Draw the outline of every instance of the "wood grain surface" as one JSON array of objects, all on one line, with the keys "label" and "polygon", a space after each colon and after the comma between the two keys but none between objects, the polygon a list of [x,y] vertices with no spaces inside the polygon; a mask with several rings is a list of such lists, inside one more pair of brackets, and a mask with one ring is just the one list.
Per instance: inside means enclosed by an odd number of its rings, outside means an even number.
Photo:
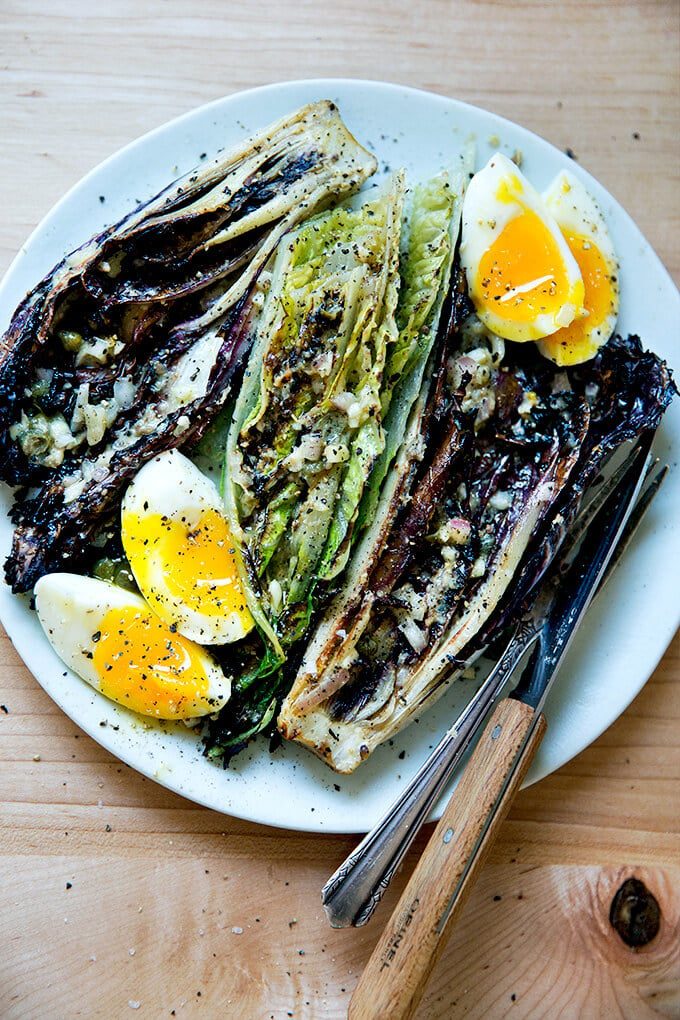
[{"label": "wood grain surface", "polygon": [[[485,107],[521,123],[572,153],[628,209],[673,276],[680,281],[680,205],[678,201],[680,86],[680,8],[675,0],[524,2],[477,0],[367,4],[359,0],[197,1],[0,0],[0,272],[55,201],[90,168],[134,137],[204,102],[261,83],[303,77],[370,77],[423,87]],[[430,832],[422,834],[375,920],[363,930],[329,929],[320,904],[321,885],[356,842],[353,837],[303,835],[250,824],[197,807],[131,771],[82,733],[39,688],[2,632],[0,636],[0,973],[0,1017],[21,1020],[81,1017],[342,1018],[359,975]],[[590,747],[555,774],[519,795],[435,972],[417,1015],[422,1020],[530,1018],[680,1017],[680,640],[677,636],[657,670],[630,708]],[[643,882],[660,906],[659,934],[643,947],[629,947],[609,923],[612,898],[631,875]]]}]

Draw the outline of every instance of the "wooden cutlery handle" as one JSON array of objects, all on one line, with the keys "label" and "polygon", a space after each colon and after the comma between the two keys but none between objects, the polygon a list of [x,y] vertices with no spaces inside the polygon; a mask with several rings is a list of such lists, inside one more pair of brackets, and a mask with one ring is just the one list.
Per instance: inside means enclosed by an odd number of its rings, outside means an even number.
[{"label": "wooden cutlery handle", "polygon": [[546,728],[545,718],[541,715],[536,720],[533,708],[515,699],[505,698],[496,707],[435,830],[361,976],[350,1003],[347,1020],[410,1020],[423,994],[427,981],[479,872],[500,825],[522,781]]}]

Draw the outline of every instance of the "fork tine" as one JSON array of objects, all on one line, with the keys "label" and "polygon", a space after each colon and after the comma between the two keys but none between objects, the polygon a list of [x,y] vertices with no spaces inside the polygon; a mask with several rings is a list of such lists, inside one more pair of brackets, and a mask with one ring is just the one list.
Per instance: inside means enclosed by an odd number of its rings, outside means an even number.
[{"label": "fork tine", "polygon": [[[640,451],[644,451],[644,456],[648,455],[654,436],[654,431],[647,431],[639,437],[626,453],[620,465],[604,480],[600,483],[592,494],[586,497],[584,504],[567,530],[563,544],[563,548],[567,550],[575,546],[585,534],[591,523],[611,494],[621,483],[633,460],[642,455]],[[651,463],[647,473],[647,477],[655,465]]]}]

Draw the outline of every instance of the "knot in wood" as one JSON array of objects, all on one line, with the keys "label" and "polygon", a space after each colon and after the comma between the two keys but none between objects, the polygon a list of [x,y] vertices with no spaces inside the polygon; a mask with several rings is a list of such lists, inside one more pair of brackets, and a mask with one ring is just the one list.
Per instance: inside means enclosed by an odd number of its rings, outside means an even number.
[{"label": "knot in wood", "polygon": [[613,897],[609,918],[611,924],[625,944],[633,948],[639,948],[646,945],[654,939],[659,931],[661,914],[659,903],[643,882],[635,878],[629,878],[621,886]]}]

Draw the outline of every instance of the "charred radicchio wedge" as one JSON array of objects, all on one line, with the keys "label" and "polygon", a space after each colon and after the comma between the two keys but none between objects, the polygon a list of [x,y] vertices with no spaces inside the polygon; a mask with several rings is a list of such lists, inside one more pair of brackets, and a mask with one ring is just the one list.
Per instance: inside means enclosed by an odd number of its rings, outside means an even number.
[{"label": "charred radicchio wedge", "polygon": [[313,637],[278,722],[283,734],[308,746],[338,772],[351,772],[379,744],[403,727],[423,706],[432,703],[461,665],[473,658],[498,624],[508,619],[538,578],[555,547],[565,519],[576,511],[584,489],[612,448],[646,428],[655,428],[674,390],[668,371],[656,357],[642,352],[638,339],[614,339],[591,363],[563,373],[541,359],[532,345],[505,344],[485,331],[473,315],[462,332],[457,355],[448,361],[448,429],[430,440],[408,503],[395,523],[386,551],[377,558],[359,603],[355,600],[350,613],[329,615],[320,626],[337,634],[333,654],[319,661],[319,645]]},{"label": "charred radicchio wedge", "polygon": [[196,441],[226,400],[233,377],[250,347],[266,281],[260,273],[284,233],[307,215],[356,189],[376,168],[376,160],[353,139],[330,101],[306,106],[175,182],[155,198],[66,257],[23,301],[0,345],[0,477],[11,484],[29,487],[20,491],[12,513],[17,531],[5,574],[14,591],[27,591],[43,573],[77,563],[101,519],[111,511],[124,486],[144,461],[162,450]]},{"label": "charred radicchio wedge", "polygon": [[[582,395],[589,405],[589,429],[570,483],[555,503],[545,535],[537,535],[509,592],[496,613],[475,641],[481,649],[498,634],[537,584],[560,546],[569,525],[577,515],[585,490],[595,479],[606,460],[624,443],[635,438],[647,429],[655,430],[677,390],[667,366],[654,354],[644,350],[638,336],[614,336],[593,359],[556,376],[553,387],[562,386]],[[533,352],[516,349],[515,356],[519,359]]]}]

